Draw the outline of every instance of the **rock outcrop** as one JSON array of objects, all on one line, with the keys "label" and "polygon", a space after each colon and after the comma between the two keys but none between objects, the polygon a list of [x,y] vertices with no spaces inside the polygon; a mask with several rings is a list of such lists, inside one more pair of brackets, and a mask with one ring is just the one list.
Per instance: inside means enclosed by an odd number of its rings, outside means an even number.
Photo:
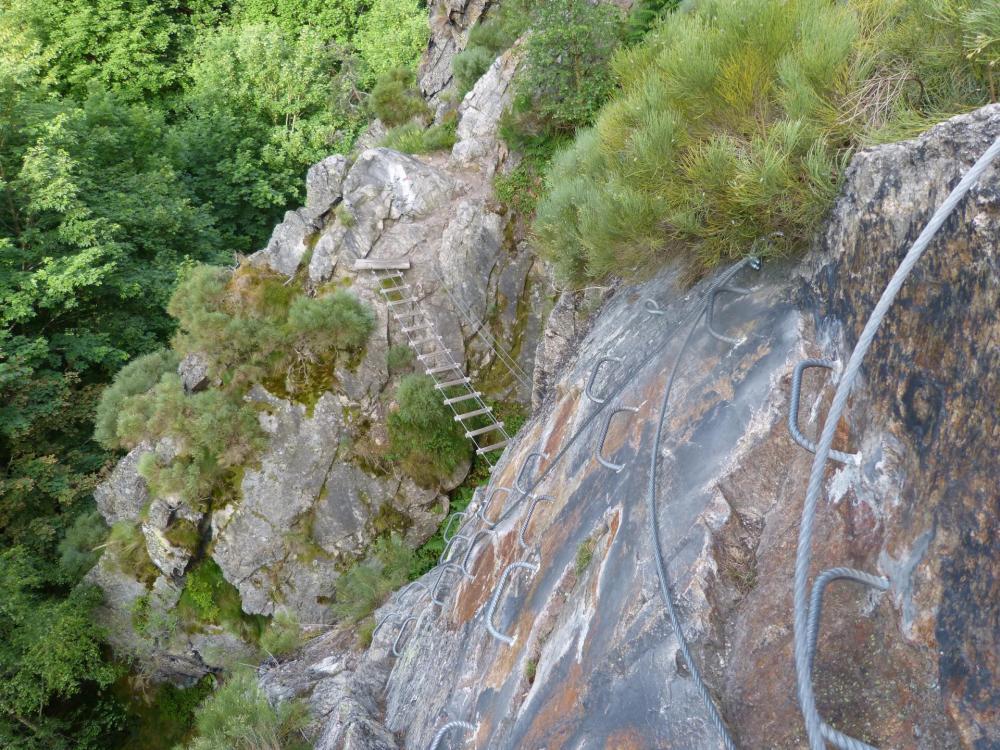
[{"label": "rock outcrop", "polygon": [[[937,126],[919,139],[859,152],[844,179],[842,194],[814,250],[801,264],[768,263],[760,274],[745,268],[733,282],[749,292],[720,294],[708,327],[696,317],[711,278],[687,291],[671,269],[640,285],[617,288],[589,326],[549,356],[543,404],[474,502],[495,527],[469,513],[456,539],[452,565],[438,568],[378,613],[387,619],[366,652],[352,652],[349,635],[335,630],[315,640],[299,658],[265,671],[260,680],[274,700],[305,696],[314,710],[317,749],[425,748],[444,723],[460,719],[475,725],[448,737],[488,748],[721,748],[668,622],[655,569],[647,489],[660,400],[677,364],[654,482],[658,525],[685,635],[739,747],[789,749],[805,746],[792,667],[791,587],[799,517],[812,455],[792,441],[787,426],[791,372],[804,357],[831,359],[836,377],[878,295],[903,254],[958,177],[1000,132],[1000,105]],[[1000,452],[1000,168],[994,165],[953,215],[906,286],[868,358],[834,447],[861,455],[858,463],[830,464],[816,525],[814,571],[845,564],[889,577],[891,590],[882,595],[847,584],[830,587],[824,610],[814,677],[821,712],[833,726],[883,748],[982,750],[1000,745],[997,645],[1000,505],[995,459]],[[832,393],[829,372],[809,370],[797,419],[806,435],[815,435]],[[595,401],[583,393],[596,366],[606,356],[594,385]],[[521,562],[502,591],[495,593],[510,563]]]},{"label": "rock outcrop", "polygon": [[[396,530],[415,546],[433,535],[449,507],[446,492],[464,479],[468,465],[434,488],[422,488],[390,467],[371,464],[386,442],[386,417],[391,408],[396,375],[387,369],[388,351],[408,339],[390,319],[376,278],[353,267],[357,260],[409,261],[405,280],[426,310],[442,342],[491,398],[529,402],[533,356],[541,335],[548,283],[530,247],[518,242],[508,225],[512,219],[492,199],[492,176],[503,155],[497,134],[500,108],[508,98],[515,58],[505,55],[484,77],[461,112],[455,153],[417,157],[378,147],[367,147],[351,157],[332,156],[308,169],[306,206],[287,212],[264,248],[243,261],[289,277],[305,275],[309,292],[325,285],[350,288],[375,314],[376,325],[360,358],[336,362],[327,389],[308,405],[281,398],[258,384],[248,398],[257,404],[268,444],[256,464],[245,466],[225,505],[218,499],[209,510],[189,507],[172,497],[151,497],[137,467],[142,455],[153,450],[169,462],[169,440],[154,447],[145,443],[127,455],[95,494],[107,522],[127,521],[141,531],[147,556],[160,577],[142,581],[107,559],[91,576],[108,594],[102,617],[115,648],[140,658],[158,679],[190,680],[219,665],[201,649],[231,653],[251,646],[221,629],[202,628],[192,635],[155,636],[135,633],[135,610],[168,621],[192,566],[210,557],[238,592],[244,614],[269,616],[283,610],[314,626],[328,622],[339,576],[352,562],[365,556],[377,535]],[[211,351],[186,356],[177,369],[187,393],[217,386],[210,376]],[[462,8],[470,26],[489,3],[466,3]],[[518,365],[512,368],[497,356],[494,341],[502,341]]]}]

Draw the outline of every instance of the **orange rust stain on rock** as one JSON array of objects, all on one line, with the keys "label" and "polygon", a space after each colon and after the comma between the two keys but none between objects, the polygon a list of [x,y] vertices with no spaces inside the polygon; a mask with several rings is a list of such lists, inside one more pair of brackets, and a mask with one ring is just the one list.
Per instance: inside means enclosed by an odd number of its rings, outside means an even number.
[{"label": "orange rust stain on rock", "polygon": [[646,750],[646,747],[640,734],[634,729],[624,729],[615,732],[608,736],[605,746],[606,750]]},{"label": "orange rust stain on rock", "polygon": [[559,402],[555,412],[548,421],[555,426],[541,449],[551,457],[558,451],[565,439],[567,430],[571,423],[579,401],[579,391],[574,391]]},{"label": "orange rust stain on rock", "polygon": [[522,747],[544,747],[553,750],[566,744],[582,718],[583,710],[581,695],[586,691],[586,680],[580,664],[573,662],[567,675],[536,711],[522,742]]}]

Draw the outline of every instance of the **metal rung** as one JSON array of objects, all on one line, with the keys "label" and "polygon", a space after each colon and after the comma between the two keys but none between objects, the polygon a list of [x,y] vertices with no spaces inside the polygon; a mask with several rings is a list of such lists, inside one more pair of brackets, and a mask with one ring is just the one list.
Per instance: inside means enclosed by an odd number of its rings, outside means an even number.
[{"label": "metal rung", "polygon": [[419,324],[415,326],[403,327],[401,330],[402,332],[407,333],[420,330],[431,329],[433,326],[429,323],[425,323],[423,324]]},{"label": "metal rung", "polygon": [[392,312],[394,318],[398,320],[403,317],[413,317],[418,316],[423,314],[423,311],[418,308],[418,309],[410,311]]},{"label": "metal rung", "polygon": [[492,411],[492,407],[486,406],[471,412],[455,416],[454,421],[458,422],[467,419],[489,413]]},{"label": "metal rung", "polygon": [[393,271],[385,271],[386,275],[380,276],[376,276],[377,279],[382,280],[386,280],[394,278],[403,278],[404,274],[400,271],[397,270]]},{"label": "metal rung", "polygon": [[437,342],[440,338],[436,335],[429,337],[410,342],[410,345],[413,347],[421,346],[427,343]]},{"label": "metal rung", "polygon": [[428,375],[433,375],[453,371],[461,369],[458,364],[453,363],[449,365],[445,365],[429,369],[424,372]]},{"label": "metal rung", "polygon": [[510,440],[505,439],[505,440],[495,444],[478,449],[476,452],[477,455],[482,455],[505,447],[509,444]]},{"label": "metal rung", "polygon": [[420,354],[417,358],[421,361],[437,356],[444,354],[450,355],[451,351],[448,349],[441,349],[427,354]]},{"label": "metal rung", "polygon": [[504,424],[503,422],[494,422],[487,426],[476,430],[466,432],[464,437],[471,438],[495,430],[503,428]]},{"label": "metal rung", "polygon": [[380,288],[380,292],[384,295],[394,292],[406,290],[412,288],[412,285],[408,284],[404,284],[385,288]]},{"label": "metal rung", "polygon": [[438,390],[442,390],[449,387],[470,383],[472,379],[466,376],[461,378],[448,381],[442,383],[436,384],[435,388]]},{"label": "metal rung", "polygon": [[415,303],[419,302],[419,299],[415,297],[413,297],[400,300],[390,300],[385,303],[389,306],[394,306],[402,304]]},{"label": "metal rung", "polygon": [[444,405],[450,405],[471,399],[476,398],[482,395],[481,393],[476,391],[471,392],[454,398],[449,398],[444,400]]}]

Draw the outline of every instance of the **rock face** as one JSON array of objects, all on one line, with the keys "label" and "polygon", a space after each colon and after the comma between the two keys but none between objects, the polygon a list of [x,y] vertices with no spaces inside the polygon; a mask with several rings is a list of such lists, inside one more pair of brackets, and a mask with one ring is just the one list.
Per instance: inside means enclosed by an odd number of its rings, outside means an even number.
[{"label": "rock face", "polygon": [[445,0],[429,4],[431,37],[418,71],[418,82],[422,93],[433,106],[439,104],[452,83],[452,61],[456,53],[465,48],[470,30],[495,3],[491,0]]},{"label": "rock face", "polygon": [[[143,453],[155,450],[168,461],[171,445],[141,446],[124,458],[95,495],[107,522],[127,521],[140,530],[151,565],[161,575],[152,583],[135,580],[108,559],[95,571],[93,580],[108,593],[103,615],[114,647],[139,657],[157,678],[186,682],[220,665],[215,652],[232,654],[251,646],[221,630],[206,629],[186,636],[134,632],[136,606],[157,620],[169,620],[191,567],[210,557],[238,592],[245,614],[267,616],[284,609],[308,624],[326,624],[340,574],[366,554],[377,535],[397,529],[415,546],[433,535],[449,506],[445,493],[463,480],[468,466],[430,490],[370,460],[386,442],[385,418],[391,407],[397,374],[387,371],[389,347],[407,343],[406,335],[391,321],[376,278],[353,268],[356,260],[409,261],[404,280],[419,298],[443,344],[492,398],[529,402],[533,355],[542,330],[547,283],[530,247],[515,242],[508,217],[492,198],[492,175],[500,157],[497,102],[507,95],[514,62],[505,56],[477,86],[461,115],[456,153],[416,157],[377,147],[365,148],[353,157],[331,156],[308,170],[306,206],[287,212],[266,246],[246,261],[287,276],[305,272],[310,292],[326,284],[350,288],[376,315],[376,326],[359,361],[336,361],[327,390],[310,407],[279,398],[258,385],[250,392],[269,442],[256,465],[246,466],[229,504],[206,511],[185,506],[175,498],[151,497],[136,468]],[[218,385],[209,378],[210,351],[186,356],[177,370],[189,394]],[[467,3],[460,8],[470,26],[489,3]],[[492,341],[502,341],[517,364],[510,366],[497,356]]]},{"label": "rock face", "polygon": [[[453,729],[450,746],[502,748],[676,748],[714,750],[721,747],[668,623],[655,570],[647,489],[660,400],[677,364],[654,478],[655,514],[684,633],[738,747],[788,749],[805,747],[792,664],[791,590],[798,522],[813,455],[792,441],[787,426],[791,372],[804,357],[831,359],[836,377],[885,282],[932,212],[963,172],[1000,132],[1000,105],[940,125],[919,139],[858,153],[827,226],[812,253],[800,265],[770,264],[759,274],[745,268],[733,281],[747,294],[720,293],[708,327],[697,315],[711,279],[685,291],[669,269],[642,285],[619,288],[549,368],[544,403],[474,502],[495,527],[469,514],[456,538],[452,565],[433,570],[421,581],[443,605],[418,588],[394,597],[379,614],[389,618],[365,653],[353,653],[345,633],[329,632],[295,660],[262,674],[261,682],[274,699],[305,696],[314,709],[316,748],[424,748],[447,721],[470,721],[474,730]],[[858,464],[830,463],[816,524],[813,572],[844,564],[889,577],[891,591],[879,595],[847,583],[830,586],[823,613],[814,676],[820,710],[831,725],[882,748],[983,750],[1000,746],[997,640],[1000,611],[1000,500],[995,479],[1000,442],[1000,190],[1000,168],[993,166],[952,217],[903,291],[864,366],[834,447],[861,455]],[[816,435],[832,393],[829,371],[808,370],[797,420],[805,435]],[[603,357],[592,395],[584,390]]]}]

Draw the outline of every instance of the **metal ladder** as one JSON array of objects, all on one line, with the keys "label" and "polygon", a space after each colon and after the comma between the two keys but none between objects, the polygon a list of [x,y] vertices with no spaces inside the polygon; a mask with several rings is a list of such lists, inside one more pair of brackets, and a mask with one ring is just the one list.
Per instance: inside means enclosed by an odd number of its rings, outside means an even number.
[{"label": "metal ladder", "polygon": [[497,451],[503,451],[511,441],[503,422],[497,419],[492,408],[482,398],[482,393],[476,390],[460,363],[446,347],[420,303],[411,285],[405,283],[403,270],[371,268],[371,272],[378,283],[378,290],[385,301],[390,314],[398,325],[425,374],[432,378],[444,404],[453,412],[454,421],[462,424],[465,436],[475,445],[476,454],[486,461],[491,471],[499,457]]}]

